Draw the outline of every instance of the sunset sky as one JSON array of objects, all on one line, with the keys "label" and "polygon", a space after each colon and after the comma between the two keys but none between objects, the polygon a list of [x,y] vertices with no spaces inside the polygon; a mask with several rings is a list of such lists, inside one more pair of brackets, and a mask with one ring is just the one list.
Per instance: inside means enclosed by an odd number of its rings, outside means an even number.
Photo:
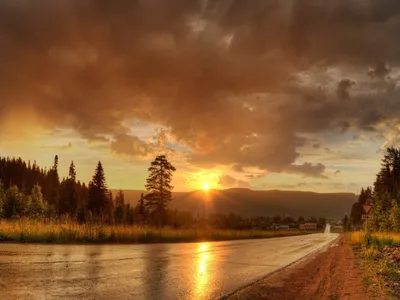
[{"label": "sunset sky", "polygon": [[207,182],[211,188],[243,187],[257,189],[309,190],[319,192],[359,192],[361,187],[372,183],[379,168],[382,151],[387,146],[398,146],[400,127],[400,38],[400,2],[396,0],[327,0],[244,1],[240,0],[139,0],[135,1],[69,0],[1,0],[0,5],[0,156],[19,156],[50,168],[55,154],[60,158],[60,177],[67,176],[68,165],[74,159],[79,180],[89,181],[99,160],[103,163],[109,188],[143,189],[149,163],[157,154],[166,154],[177,170],[173,182],[176,191],[200,189]]}]

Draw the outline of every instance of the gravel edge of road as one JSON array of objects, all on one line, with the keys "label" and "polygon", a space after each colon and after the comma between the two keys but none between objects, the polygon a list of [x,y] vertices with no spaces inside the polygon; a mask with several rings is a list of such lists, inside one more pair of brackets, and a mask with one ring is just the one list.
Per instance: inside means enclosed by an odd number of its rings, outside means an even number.
[{"label": "gravel edge of road", "polygon": [[313,257],[328,250],[329,248],[333,246],[338,242],[342,235],[340,233],[336,238],[327,244],[322,246],[319,248],[311,252],[295,261],[272,272],[260,278],[255,281],[245,285],[231,292],[227,293],[223,295],[218,299],[223,300],[228,299],[236,294],[254,286],[280,273],[284,272],[288,269],[295,267],[297,265],[305,263],[312,260]]}]

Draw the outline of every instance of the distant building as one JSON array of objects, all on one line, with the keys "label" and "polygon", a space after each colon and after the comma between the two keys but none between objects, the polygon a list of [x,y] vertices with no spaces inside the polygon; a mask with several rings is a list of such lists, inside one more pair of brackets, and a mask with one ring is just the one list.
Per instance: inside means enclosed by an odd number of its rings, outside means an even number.
[{"label": "distant building", "polygon": [[279,225],[279,229],[282,230],[289,230],[290,229],[289,225]]},{"label": "distant building", "polygon": [[302,223],[304,224],[300,224],[300,230],[317,230],[317,223]]}]

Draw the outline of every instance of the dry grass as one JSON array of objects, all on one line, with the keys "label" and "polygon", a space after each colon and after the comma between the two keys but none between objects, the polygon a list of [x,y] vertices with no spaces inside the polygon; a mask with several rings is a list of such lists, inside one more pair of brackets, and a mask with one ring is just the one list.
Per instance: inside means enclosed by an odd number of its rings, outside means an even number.
[{"label": "dry grass", "polygon": [[385,245],[396,245],[400,244],[400,233],[395,232],[389,233],[391,232],[385,233],[381,232],[377,233],[372,233],[370,238],[368,239],[367,240],[365,232],[359,231],[361,232],[353,232],[351,235],[351,240],[352,244],[359,245],[361,245],[367,243],[371,243],[384,246]]},{"label": "dry grass", "polygon": [[26,220],[8,221],[0,221],[0,240],[23,242],[54,243],[145,243],[172,242],[185,242],[206,241],[229,240],[267,238],[308,234],[299,230],[284,231],[238,230],[212,230],[190,229],[183,229],[175,230],[171,228],[165,228],[159,229],[151,227],[129,226],[112,226],[97,224],[84,224],[68,223],[44,222],[24,219]]}]

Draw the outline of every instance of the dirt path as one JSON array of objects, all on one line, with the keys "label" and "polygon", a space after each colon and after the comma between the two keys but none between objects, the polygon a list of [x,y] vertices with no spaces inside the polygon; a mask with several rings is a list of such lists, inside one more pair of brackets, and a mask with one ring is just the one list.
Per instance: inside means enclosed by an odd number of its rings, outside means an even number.
[{"label": "dirt path", "polygon": [[264,280],[229,297],[230,300],[244,299],[249,300],[257,299],[274,300],[340,300],[386,300],[382,291],[366,288],[357,266],[353,250],[349,244],[345,242],[344,237],[341,237],[336,244],[335,244],[326,251],[319,254],[312,258],[307,259]]}]

